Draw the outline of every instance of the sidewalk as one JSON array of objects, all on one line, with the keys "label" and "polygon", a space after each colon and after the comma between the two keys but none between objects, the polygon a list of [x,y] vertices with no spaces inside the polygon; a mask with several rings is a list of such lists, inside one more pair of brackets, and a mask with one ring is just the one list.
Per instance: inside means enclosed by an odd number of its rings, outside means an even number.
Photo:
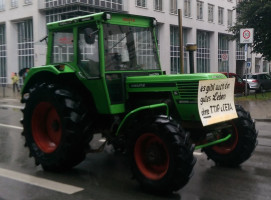
[{"label": "sidewalk", "polygon": [[236,101],[235,104],[239,104],[239,105],[243,106],[244,109],[250,112],[252,118],[256,120],[257,121],[271,121],[271,100],[255,100],[253,101]]},{"label": "sidewalk", "polygon": [[20,100],[21,96],[20,97],[20,92],[17,92],[17,91],[13,93],[12,85],[8,85],[5,87],[0,86],[0,99],[4,98],[7,99],[16,99]]}]

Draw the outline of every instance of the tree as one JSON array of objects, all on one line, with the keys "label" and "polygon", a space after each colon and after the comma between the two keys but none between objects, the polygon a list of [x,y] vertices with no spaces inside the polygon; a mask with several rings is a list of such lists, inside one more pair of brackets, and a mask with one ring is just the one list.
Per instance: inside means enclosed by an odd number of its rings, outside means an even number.
[{"label": "tree", "polygon": [[234,35],[234,39],[240,38],[240,28],[254,28],[254,42],[252,45],[254,53],[259,53],[263,55],[268,61],[271,61],[271,4],[271,0],[244,0],[238,4],[236,8],[237,14],[237,23],[229,29]]}]

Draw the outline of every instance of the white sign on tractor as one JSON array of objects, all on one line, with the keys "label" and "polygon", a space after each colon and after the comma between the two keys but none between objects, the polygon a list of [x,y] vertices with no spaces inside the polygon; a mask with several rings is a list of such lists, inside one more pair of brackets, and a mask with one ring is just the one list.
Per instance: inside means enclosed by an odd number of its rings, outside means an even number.
[{"label": "white sign on tractor", "polygon": [[199,81],[198,96],[198,107],[199,113],[203,126],[205,126],[237,118],[237,115],[234,102],[234,90],[235,78],[226,78],[228,79],[209,80],[205,80]]}]

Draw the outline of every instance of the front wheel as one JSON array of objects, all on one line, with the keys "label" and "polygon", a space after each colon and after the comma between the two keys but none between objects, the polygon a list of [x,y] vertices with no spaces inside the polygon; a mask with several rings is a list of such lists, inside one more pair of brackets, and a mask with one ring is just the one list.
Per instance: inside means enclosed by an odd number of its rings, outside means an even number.
[{"label": "front wheel", "polygon": [[169,119],[165,124],[165,118],[163,123],[160,123],[161,117],[158,117],[155,121],[138,129],[134,132],[129,140],[129,145],[128,149],[131,160],[132,171],[134,176],[145,190],[157,193],[169,193],[177,190],[181,188],[189,181],[195,161],[193,154],[194,149],[189,142],[189,136],[184,131],[171,121]]},{"label": "front wheel", "polygon": [[202,150],[207,154],[208,158],[212,159],[216,163],[221,165],[226,166],[234,167],[239,165],[245,161],[250,157],[254,150],[256,146],[257,142],[257,132],[255,128],[255,124],[251,118],[250,114],[244,110],[240,105],[236,105],[236,109],[238,118],[233,120],[229,122],[230,127],[221,131],[226,134],[225,136],[231,133],[231,138],[224,142],[211,147],[205,148]]}]

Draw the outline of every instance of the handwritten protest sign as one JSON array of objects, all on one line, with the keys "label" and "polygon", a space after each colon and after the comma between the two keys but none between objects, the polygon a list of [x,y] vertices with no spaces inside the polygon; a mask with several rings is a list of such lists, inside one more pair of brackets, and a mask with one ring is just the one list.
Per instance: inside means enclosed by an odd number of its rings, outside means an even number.
[{"label": "handwritten protest sign", "polygon": [[205,126],[237,118],[237,115],[234,103],[234,88],[235,78],[226,78],[228,79],[210,80],[203,80],[199,82],[198,95],[198,107],[199,113],[203,126]]}]

